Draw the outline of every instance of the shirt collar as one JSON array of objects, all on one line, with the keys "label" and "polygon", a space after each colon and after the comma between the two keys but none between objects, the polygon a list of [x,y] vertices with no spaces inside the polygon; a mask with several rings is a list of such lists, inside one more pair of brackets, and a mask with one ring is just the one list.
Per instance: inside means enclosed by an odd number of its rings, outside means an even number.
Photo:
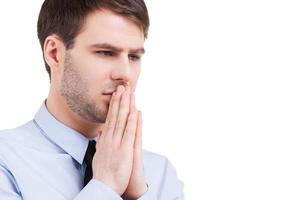
[{"label": "shirt collar", "polygon": [[73,157],[78,163],[82,164],[85,154],[88,145],[89,139],[84,136],[80,133],[58,121],[47,109],[46,104],[45,106],[46,100],[40,108],[36,114],[34,119],[38,125],[50,140],[61,148],[67,153]]}]

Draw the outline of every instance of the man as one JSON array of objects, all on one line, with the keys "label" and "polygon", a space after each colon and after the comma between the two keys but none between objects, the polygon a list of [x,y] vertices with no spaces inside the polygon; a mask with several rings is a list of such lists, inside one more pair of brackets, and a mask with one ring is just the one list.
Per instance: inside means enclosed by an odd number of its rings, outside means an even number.
[{"label": "man", "polygon": [[181,182],[177,178],[175,170],[166,157],[142,150],[142,119],[141,112],[136,109],[134,93],[140,70],[141,58],[144,52],[144,41],[147,36],[149,24],[147,9],[142,0],[45,0],[41,9],[38,22],[38,36],[42,47],[46,68],[50,78],[50,90],[49,95],[35,116],[33,120],[14,129],[4,130],[0,133],[0,199],[21,200],[61,200],[72,199],[81,200],[142,199],[153,200],[160,199],[165,200],[184,199]]}]

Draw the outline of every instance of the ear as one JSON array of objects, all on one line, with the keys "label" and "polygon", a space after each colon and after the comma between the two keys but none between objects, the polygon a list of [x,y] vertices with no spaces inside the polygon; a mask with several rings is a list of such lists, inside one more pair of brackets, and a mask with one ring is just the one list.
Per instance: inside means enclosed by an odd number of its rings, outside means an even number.
[{"label": "ear", "polygon": [[45,40],[43,49],[44,51],[44,58],[47,64],[49,65],[51,72],[52,75],[56,74],[57,71],[60,70],[60,65],[61,67],[64,61],[65,47],[65,46],[61,39],[56,35],[49,35]]}]

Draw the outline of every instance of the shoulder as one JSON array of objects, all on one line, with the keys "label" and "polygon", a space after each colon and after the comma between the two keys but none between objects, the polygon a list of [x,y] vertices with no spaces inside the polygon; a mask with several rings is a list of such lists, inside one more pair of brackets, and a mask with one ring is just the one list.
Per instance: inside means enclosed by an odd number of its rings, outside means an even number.
[{"label": "shoulder", "polygon": [[28,138],[29,137],[33,134],[34,126],[33,120],[19,126],[15,128],[0,130],[0,143],[3,143],[17,141],[21,141]]},{"label": "shoulder", "polygon": [[13,151],[20,149],[23,146],[29,143],[29,141],[30,141],[37,136],[33,121],[30,121],[26,123],[15,128],[10,129],[0,130],[0,161],[4,157],[9,157]]}]

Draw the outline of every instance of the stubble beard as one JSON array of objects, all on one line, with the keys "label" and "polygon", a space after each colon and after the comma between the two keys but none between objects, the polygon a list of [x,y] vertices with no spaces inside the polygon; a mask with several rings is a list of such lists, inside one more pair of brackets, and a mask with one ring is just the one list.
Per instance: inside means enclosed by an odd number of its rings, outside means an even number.
[{"label": "stubble beard", "polygon": [[93,123],[104,123],[107,115],[107,111],[103,109],[99,108],[95,102],[93,102],[89,95],[88,90],[89,92],[87,81],[84,80],[74,65],[72,61],[72,56],[67,51],[66,55],[64,68],[63,75],[61,82],[60,94],[64,97],[69,108],[75,113],[86,120]]}]

